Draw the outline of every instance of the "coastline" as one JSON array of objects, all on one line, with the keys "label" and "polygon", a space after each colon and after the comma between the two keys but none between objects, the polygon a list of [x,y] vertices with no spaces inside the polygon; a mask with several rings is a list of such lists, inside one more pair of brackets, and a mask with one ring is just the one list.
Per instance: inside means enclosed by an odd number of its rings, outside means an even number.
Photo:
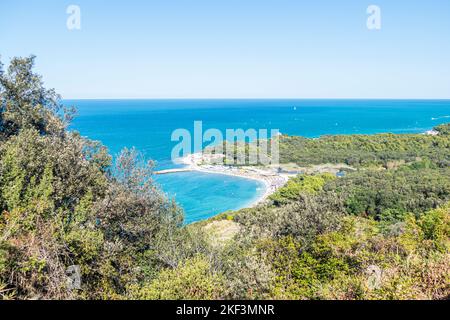
[{"label": "coastline", "polygon": [[[327,172],[336,175],[343,170],[356,170],[356,169],[343,163],[339,164],[324,164],[307,167],[300,167],[296,166],[292,167],[291,164],[284,164],[282,171],[277,167],[236,166],[211,164],[205,164],[217,159],[212,156],[201,152],[197,152],[177,159],[176,163],[183,165],[181,168],[169,169],[154,172],[157,174],[167,174],[181,172],[199,172],[207,174],[223,175],[252,180],[260,182],[264,192],[257,192],[254,198],[250,199],[246,204],[242,205],[239,209],[256,207],[258,205],[265,202],[270,196],[287,183],[290,178],[302,174],[314,174]],[[435,136],[440,133],[434,129],[430,129],[420,134]]]},{"label": "coastline", "polygon": [[292,174],[291,175],[278,173],[273,170],[248,167],[240,167],[220,165],[208,165],[200,164],[203,162],[204,158],[202,153],[194,153],[179,159],[178,163],[185,165],[184,170],[201,172],[203,173],[224,175],[253,180],[260,182],[264,188],[264,192],[243,208],[252,208],[266,201],[270,195],[271,195],[286,184]]}]

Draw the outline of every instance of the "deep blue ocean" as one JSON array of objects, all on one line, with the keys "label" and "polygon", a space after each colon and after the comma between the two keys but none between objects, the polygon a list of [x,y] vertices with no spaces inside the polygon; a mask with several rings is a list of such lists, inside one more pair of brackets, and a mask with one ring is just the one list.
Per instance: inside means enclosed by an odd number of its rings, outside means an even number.
[{"label": "deep blue ocean", "polygon": [[[282,134],[297,135],[312,137],[331,134],[369,134],[386,132],[397,133],[418,133],[423,132],[443,123],[450,122],[450,100],[64,100],[65,104],[77,107],[78,113],[72,124],[72,129],[79,131],[82,135],[101,142],[109,148],[111,154],[115,155],[124,147],[137,147],[147,158],[157,161],[157,169],[176,167],[170,160],[172,148],[178,143],[171,141],[171,135],[174,129],[183,128],[193,132],[194,121],[203,121],[203,130],[214,128],[221,130],[225,136],[225,129],[279,129]],[[228,210],[235,210],[246,206],[263,192],[261,184],[256,181],[221,175],[215,175],[192,172],[157,176],[156,181],[167,194],[172,197],[184,208],[187,223],[204,219]]]}]

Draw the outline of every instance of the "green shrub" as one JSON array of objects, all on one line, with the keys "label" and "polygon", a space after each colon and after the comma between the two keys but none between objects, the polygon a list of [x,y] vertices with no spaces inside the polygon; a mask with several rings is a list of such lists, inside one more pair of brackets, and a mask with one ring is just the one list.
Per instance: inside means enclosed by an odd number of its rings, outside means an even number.
[{"label": "green shrub", "polygon": [[196,257],[185,261],[177,267],[173,269],[163,269],[154,280],[140,287],[132,287],[130,293],[132,298],[141,299],[148,299],[153,300],[157,299],[168,300],[194,300],[217,299],[221,297],[224,279],[221,275],[212,273],[209,263],[204,257]]},{"label": "green shrub", "polygon": [[269,198],[277,205],[282,205],[297,200],[301,194],[316,194],[321,191],[324,185],[329,181],[335,179],[335,176],[325,173],[326,174],[314,175],[300,175],[296,177],[289,180],[286,185],[279,189],[273,194]]}]

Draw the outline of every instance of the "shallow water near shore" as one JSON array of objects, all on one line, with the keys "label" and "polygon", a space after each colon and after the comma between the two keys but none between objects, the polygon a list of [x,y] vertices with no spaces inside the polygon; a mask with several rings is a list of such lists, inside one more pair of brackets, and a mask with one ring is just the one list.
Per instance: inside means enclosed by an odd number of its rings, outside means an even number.
[{"label": "shallow water near shore", "polygon": [[[225,133],[225,129],[278,129],[284,134],[312,137],[328,134],[369,134],[385,132],[400,133],[420,133],[430,129],[437,125],[450,121],[450,100],[65,100],[65,105],[75,105],[78,109],[78,115],[71,127],[83,135],[95,140],[99,140],[108,147],[113,155],[118,153],[124,147],[136,147],[148,158],[157,161],[157,170],[177,167],[170,160],[171,149],[178,143],[171,141],[172,130],[183,128],[193,131],[194,121],[203,121],[203,129],[216,128]],[[223,175],[194,172],[186,172],[155,177],[156,182],[185,209],[187,223],[205,219],[224,211],[237,209],[248,206],[264,193],[264,185],[258,181]]]},{"label": "shallow water near shore", "polygon": [[188,223],[201,220],[211,216],[217,214],[230,210],[235,210],[249,206],[261,196],[264,194],[265,188],[264,184],[258,181],[219,174],[212,174],[200,172],[185,172],[166,175],[162,175],[156,176],[155,181],[170,195],[174,196],[177,201],[182,200],[184,204],[188,204],[187,208],[185,207],[185,222]]}]

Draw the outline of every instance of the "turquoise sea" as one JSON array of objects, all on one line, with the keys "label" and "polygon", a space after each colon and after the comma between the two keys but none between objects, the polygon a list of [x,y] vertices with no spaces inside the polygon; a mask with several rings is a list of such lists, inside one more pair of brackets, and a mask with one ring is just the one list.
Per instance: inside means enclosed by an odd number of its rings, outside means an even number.
[{"label": "turquoise sea", "polygon": [[[100,141],[107,146],[112,154],[116,154],[124,147],[136,147],[148,158],[157,161],[158,170],[177,166],[170,161],[171,150],[177,143],[171,141],[172,130],[183,128],[193,131],[194,121],[202,121],[204,130],[215,128],[221,130],[225,136],[225,129],[278,129],[284,134],[314,137],[330,134],[369,134],[385,132],[400,133],[413,133],[424,132],[439,124],[450,122],[450,100],[64,100],[65,105],[77,106],[78,114],[72,125],[72,129],[79,131],[82,135]],[[262,185],[257,181],[227,176],[191,172],[159,176],[155,180],[169,196],[173,197],[184,208],[187,223],[207,218],[224,211],[243,208],[264,192]]]}]

